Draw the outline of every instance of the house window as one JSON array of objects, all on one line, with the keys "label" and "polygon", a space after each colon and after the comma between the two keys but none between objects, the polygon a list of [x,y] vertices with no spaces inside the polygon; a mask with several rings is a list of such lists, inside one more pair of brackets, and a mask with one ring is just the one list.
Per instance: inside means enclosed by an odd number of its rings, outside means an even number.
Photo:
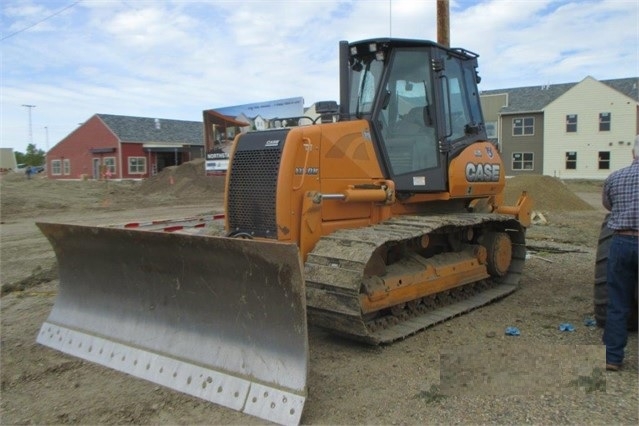
[{"label": "house window", "polygon": [[497,122],[486,122],[485,125],[486,130],[487,134],[487,138],[494,139],[498,138],[497,137]]},{"label": "house window", "polygon": [[566,115],[566,132],[576,132],[577,130],[577,116],[576,114]]},{"label": "house window", "polygon": [[521,153],[516,152],[512,154],[512,170],[534,170],[533,166],[534,154],[530,152]]},{"label": "house window", "polygon": [[146,157],[128,157],[128,174],[146,174]]},{"label": "house window", "polygon": [[105,173],[107,169],[109,171],[113,174],[115,174],[116,170],[115,161],[115,157],[107,157],[103,159],[103,163],[105,167]]},{"label": "house window", "polygon": [[610,131],[611,125],[611,114],[609,113],[600,113],[599,116],[599,131]]},{"label": "house window", "polygon": [[566,152],[566,169],[571,170],[575,170],[577,167],[577,153],[573,151],[574,152]]},{"label": "house window", "polygon": [[70,175],[71,173],[70,159],[64,159],[63,161],[64,175]]},{"label": "house window", "polygon": [[606,151],[600,151],[598,154],[598,166],[599,170],[609,170],[610,168],[610,152]]},{"label": "house window", "polygon": [[53,160],[51,163],[52,176],[53,175],[60,175],[62,174],[61,167],[61,160]]},{"label": "house window", "polygon": [[513,136],[523,136],[534,135],[534,117],[526,117],[522,118],[513,118]]}]

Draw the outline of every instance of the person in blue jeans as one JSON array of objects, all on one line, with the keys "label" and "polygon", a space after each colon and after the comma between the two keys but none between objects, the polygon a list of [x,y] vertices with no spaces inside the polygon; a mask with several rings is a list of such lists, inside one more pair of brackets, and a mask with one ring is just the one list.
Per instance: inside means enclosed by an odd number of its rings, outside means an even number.
[{"label": "person in blue jeans", "polygon": [[639,134],[635,140],[633,151],[633,161],[631,165],[611,173],[604,183],[602,194],[602,205],[611,212],[607,226],[613,231],[607,265],[607,284],[608,300],[606,324],[604,330],[603,341],[606,346],[606,370],[617,371],[621,368],[628,336],[627,323],[630,310],[634,308],[634,300],[635,290],[638,284],[639,192]]}]

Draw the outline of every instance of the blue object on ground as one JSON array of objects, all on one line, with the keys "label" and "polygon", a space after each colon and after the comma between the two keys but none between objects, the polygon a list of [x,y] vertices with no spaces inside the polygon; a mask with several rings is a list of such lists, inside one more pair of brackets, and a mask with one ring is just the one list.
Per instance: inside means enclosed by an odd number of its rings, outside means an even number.
[{"label": "blue object on ground", "polygon": [[584,325],[589,327],[593,327],[596,326],[596,320],[593,318],[588,318],[584,319]]},{"label": "blue object on ground", "polygon": [[505,334],[511,336],[519,336],[520,334],[520,330],[516,327],[507,327],[505,331]]},{"label": "blue object on ground", "polygon": [[563,323],[559,325],[559,330],[562,331],[572,332],[576,330],[575,329],[573,325],[569,323]]}]

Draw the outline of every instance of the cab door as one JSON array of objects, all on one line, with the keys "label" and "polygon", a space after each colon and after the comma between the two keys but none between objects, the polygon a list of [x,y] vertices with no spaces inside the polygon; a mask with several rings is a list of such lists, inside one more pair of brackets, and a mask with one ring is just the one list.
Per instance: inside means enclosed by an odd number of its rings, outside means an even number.
[{"label": "cab door", "polygon": [[394,182],[398,191],[407,192],[440,192],[446,190],[446,156],[442,154],[439,148],[437,101],[432,75],[431,62],[431,47],[416,47],[414,48],[400,48],[393,50],[384,82],[385,93],[373,112],[373,126],[380,140],[380,150],[383,154],[387,172]]}]

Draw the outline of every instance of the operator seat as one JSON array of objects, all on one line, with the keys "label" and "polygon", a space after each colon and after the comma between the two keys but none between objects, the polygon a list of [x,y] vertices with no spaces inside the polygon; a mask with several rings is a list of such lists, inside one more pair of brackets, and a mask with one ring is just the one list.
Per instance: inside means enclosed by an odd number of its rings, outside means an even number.
[{"label": "operator seat", "polygon": [[437,143],[434,126],[433,128],[428,106],[424,107],[415,107],[409,110],[397,124],[395,134],[402,138],[410,137],[412,145],[412,170],[418,170],[437,166],[438,160]]},{"label": "operator seat", "polygon": [[426,107],[414,107],[400,119],[396,126],[396,134],[404,136],[413,135],[423,132],[423,130],[426,126]]}]

